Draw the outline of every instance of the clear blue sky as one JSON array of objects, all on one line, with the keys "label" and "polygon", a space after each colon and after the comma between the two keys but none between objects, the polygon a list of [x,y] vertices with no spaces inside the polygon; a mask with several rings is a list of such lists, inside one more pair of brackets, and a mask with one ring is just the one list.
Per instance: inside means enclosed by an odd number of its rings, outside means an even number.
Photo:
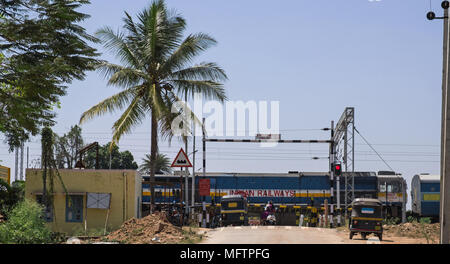
[{"label": "clear blue sky", "polygon": [[[442,21],[429,21],[424,17],[429,10],[429,1],[383,0],[379,2],[364,0],[278,1],[254,0],[240,1],[168,0],[168,6],[176,9],[186,18],[188,25],[187,33],[205,32],[215,37],[219,44],[197,60],[218,62],[226,71],[229,77],[226,87],[229,100],[280,100],[280,127],[283,139],[326,139],[329,133],[314,130],[329,126],[331,120],[337,120],[346,106],[356,107],[356,127],[375,147],[395,170],[403,174],[409,182],[413,175],[420,172],[439,173],[442,53]],[[315,145],[285,145],[272,149],[260,149],[258,145],[234,144],[208,144],[207,171],[271,172],[304,171],[328,171],[327,160],[308,160],[313,156],[326,156],[328,147]],[[69,85],[68,95],[62,98],[62,108],[58,110],[56,132],[61,134],[78,122],[81,113],[101,100],[117,92],[118,88],[106,86],[106,81],[97,72],[90,72],[85,81],[76,81]],[[81,10],[93,16],[83,24],[91,34],[105,24],[117,29],[121,27],[124,10],[134,15],[149,4],[148,0],[121,1],[117,0],[95,1]],[[82,126],[85,142],[99,141],[103,144],[110,140],[112,123],[118,117],[119,113],[96,119]],[[150,150],[149,120],[131,135],[124,138],[120,143],[121,150],[130,149],[138,162]],[[362,171],[387,170],[385,166],[360,138],[356,136],[356,169]],[[14,155],[7,152],[6,145],[1,145],[0,158],[4,165],[14,168]],[[173,158],[181,145],[176,139],[169,148],[168,143],[161,143],[161,151]],[[40,153],[39,137],[29,143],[31,159],[37,158]],[[433,0],[432,5],[437,15],[443,14],[439,1]],[[99,44],[102,58],[115,61]],[[201,150],[197,157],[197,168],[201,168]]]}]

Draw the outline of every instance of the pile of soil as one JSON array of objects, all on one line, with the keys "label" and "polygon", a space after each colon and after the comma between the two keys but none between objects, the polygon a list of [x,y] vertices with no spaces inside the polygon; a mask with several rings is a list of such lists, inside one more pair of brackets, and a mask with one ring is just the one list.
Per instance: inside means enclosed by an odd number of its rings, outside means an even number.
[{"label": "pile of soil", "polygon": [[403,223],[405,224],[393,225],[383,225],[383,232],[395,236],[399,236],[417,238],[429,238],[430,242],[434,242],[439,241],[440,227],[439,223],[430,224],[412,223]]},{"label": "pile of soil", "polygon": [[162,243],[167,244],[177,243],[184,239],[182,229],[173,225],[169,222],[165,213],[163,212],[157,212],[140,219],[132,218],[123,223],[119,229],[100,239],[103,241],[113,241],[121,243],[136,244],[158,244]]}]

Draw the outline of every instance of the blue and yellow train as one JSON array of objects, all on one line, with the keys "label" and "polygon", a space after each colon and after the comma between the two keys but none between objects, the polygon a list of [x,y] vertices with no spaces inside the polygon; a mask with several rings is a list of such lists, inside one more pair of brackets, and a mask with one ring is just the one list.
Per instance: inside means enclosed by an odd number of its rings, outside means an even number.
[{"label": "blue and yellow train", "polygon": [[[197,189],[201,179],[209,179],[210,191],[208,196],[198,196],[198,188],[195,192],[195,202],[200,203],[204,201],[209,204],[212,203],[219,203],[222,196],[229,195],[240,194],[248,198],[248,204],[262,204],[266,203],[270,200],[279,205],[322,205],[326,198],[330,204],[331,192],[331,181],[328,173],[314,172],[292,172],[288,173],[207,173],[205,178],[198,172],[195,178],[195,185]],[[155,200],[156,204],[180,203],[180,185],[186,182],[178,175],[155,175]],[[378,192],[378,181],[377,174],[373,172],[360,172],[354,173],[355,185],[355,197],[377,198]],[[143,205],[150,204],[150,194],[149,175],[143,175]],[[341,203],[344,204],[344,197],[345,183],[342,179],[340,183],[341,197]],[[189,197],[191,197],[191,177],[189,177],[188,186]],[[336,182],[334,188],[336,198]]]},{"label": "blue and yellow train", "polygon": [[411,185],[411,192],[412,202],[411,207],[414,214],[421,217],[429,217],[437,219],[439,218],[440,204],[440,175],[418,174],[413,177]]}]

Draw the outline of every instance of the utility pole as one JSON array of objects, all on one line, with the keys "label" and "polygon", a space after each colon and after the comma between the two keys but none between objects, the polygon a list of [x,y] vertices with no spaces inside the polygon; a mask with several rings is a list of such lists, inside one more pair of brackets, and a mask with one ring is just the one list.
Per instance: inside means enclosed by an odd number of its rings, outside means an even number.
[{"label": "utility pole", "polygon": [[450,95],[448,92],[448,88],[450,80],[449,75],[450,62],[449,59],[449,36],[450,38],[449,29],[450,29],[448,15],[449,1],[442,1],[441,6],[444,10],[444,17],[436,17],[433,11],[427,12],[427,19],[431,20],[436,19],[443,19],[443,65],[442,88],[442,108],[441,131],[441,157],[440,180],[440,244],[450,244],[450,124],[449,120],[450,108]]},{"label": "utility pole", "polygon": [[19,176],[21,181],[25,180],[24,179],[23,169],[24,153],[24,144],[22,141],[20,148],[20,174]]},{"label": "utility pole", "polygon": [[[448,6],[448,1],[444,1],[442,6],[444,7],[444,64],[443,81],[446,80],[443,84],[443,110],[442,114],[441,151],[441,181],[440,220],[441,232],[440,236],[441,244],[450,244],[450,124],[449,120],[450,106],[449,102],[450,100],[448,91],[449,81],[449,31]],[[447,2],[446,6],[444,2]]]},{"label": "utility pole", "polygon": [[[333,228],[334,206],[334,174],[333,167],[335,154],[334,156],[334,142],[331,142],[330,145],[330,154],[329,158],[330,168],[330,194],[331,192],[330,201],[330,212],[331,218],[330,223],[330,227]],[[331,121],[331,140],[333,141],[334,137],[334,121]]]},{"label": "utility pole", "polygon": [[15,175],[14,179],[15,181],[18,180],[19,166],[18,167],[19,153],[19,148],[17,147],[15,147]]},{"label": "utility pole", "polygon": [[[205,122],[205,118],[202,118],[202,135],[203,141],[202,139],[203,155],[203,171],[202,175],[203,175],[202,179],[206,179],[206,143]],[[205,222],[206,216],[206,211],[205,196],[202,196],[202,227],[206,227],[206,220]]]},{"label": "utility pole", "polygon": [[194,215],[193,212],[195,204],[195,162],[196,146],[195,142],[196,136],[195,132],[196,134],[195,128],[196,126],[195,121],[194,119],[193,126],[193,165],[192,169],[193,171],[192,175],[191,192],[191,204],[192,208],[191,213],[192,211],[192,216]]},{"label": "utility pole", "polygon": [[[188,177],[190,173],[189,172],[189,168],[185,167],[185,176],[184,174],[185,180],[185,214],[188,214],[189,210],[189,189],[188,185],[189,177]],[[187,156],[188,150],[188,119],[186,116],[185,129],[185,150]],[[185,97],[185,111],[187,115],[187,92],[186,90]]]}]

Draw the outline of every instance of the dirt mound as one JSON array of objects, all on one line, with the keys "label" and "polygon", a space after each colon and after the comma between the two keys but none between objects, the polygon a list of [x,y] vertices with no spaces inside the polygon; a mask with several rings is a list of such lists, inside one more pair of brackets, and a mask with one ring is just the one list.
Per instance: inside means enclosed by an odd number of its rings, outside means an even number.
[{"label": "dirt mound", "polygon": [[172,243],[176,243],[184,239],[184,237],[181,228],[174,226],[168,221],[165,213],[157,212],[140,219],[132,218],[123,223],[119,229],[111,233],[102,239],[104,241],[116,241],[121,243],[138,244]]},{"label": "dirt mound", "polygon": [[434,242],[439,241],[440,224],[438,223],[431,224],[419,223],[403,223],[405,224],[393,225],[384,225],[383,228],[384,232],[390,234],[398,236],[410,237],[415,238],[425,238],[430,242]]}]

